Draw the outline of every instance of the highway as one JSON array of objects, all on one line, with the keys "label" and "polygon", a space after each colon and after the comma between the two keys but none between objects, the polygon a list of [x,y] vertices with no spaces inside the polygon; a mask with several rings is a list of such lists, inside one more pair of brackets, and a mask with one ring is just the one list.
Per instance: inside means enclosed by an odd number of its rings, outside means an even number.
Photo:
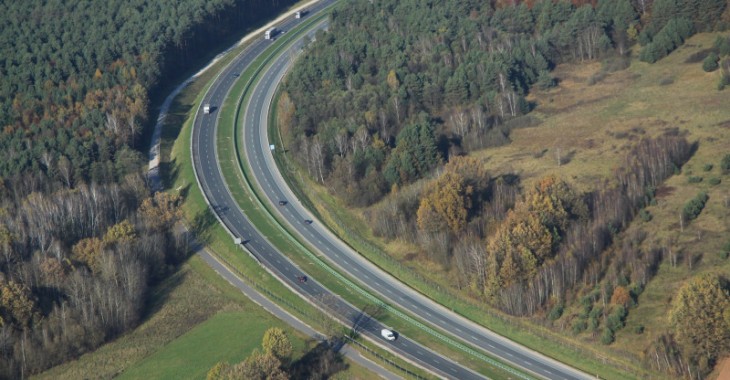
[{"label": "highway", "polygon": [[[359,255],[327,229],[316,222],[309,224],[304,220],[314,220],[314,216],[299,202],[279,172],[274,160],[267,134],[270,106],[277,87],[292,62],[290,53],[284,53],[277,58],[254,88],[248,104],[244,104],[244,151],[254,178],[268,200],[281,214],[293,230],[339,269],[353,278],[360,280],[360,284],[376,293],[381,297],[419,317],[425,322],[469,345],[480,348],[487,353],[537,376],[549,379],[564,379],[573,380],[595,378],[508,340],[456,314],[403,284]],[[278,206],[280,201],[286,201],[285,206]]]},{"label": "highway", "polygon": [[[202,103],[212,105],[211,114],[205,114],[202,109],[198,110],[194,121],[191,139],[191,153],[198,183],[214,213],[233,235],[245,239],[245,248],[262,263],[264,267],[281,280],[284,284],[312,301],[325,300],[331,312],[356,331],[412,362],[442,377],[458,379],[483,379],[483,376],[444,357],[402,335],[392,342],[388,342],[380,337],[380,330],[384,327],[377,321],[330,292],[301,270],[276,249],[251,225],[243,211],[237,206],[224,180],[218,161],[216,146],[216,132],[220,107],[238,76],[270,45],[271,41],[261,39],[255,41],[241,54],[234,59],[217,77],[206,94]],[[303,20],[291,18],[276,26],[284,34]],[[334,0],[325,0],[309,8],[310,12],[306,17],[311,17]],[[307,280],[303,282],[298,280],[302,276],[308,276]]]},{"label": "highway", "polygon": [[[291,54],[300,48],[296,46],[289,52],[284,52],[264,74],[262,79],[254,88],[248,104],[244,105],[244,150],[256,180],[271,204],[280,211],[283,217],[297,233],[341,270],[394,305],[401,307],[430,325],[464,342],[539,377],[551,379],[586,379],[592,377],[512,342],[453,313],[404,285],[360,256],[317,222],[308,224],[303,221],[313,219],[312,215],[299,203],[281,176],[274,162],[266,134],[268,111],[275,90],[291,61]],[[217,216],[233,234],[246,240],[247,249],[288,286],[311,299],[320,299],[329,292],[310,277],[304,284],[296,279],[305,274],[275,249],[251,225],[230,194],[219,168],[215,140],[218,112],[217,107],[222,104],[236,78],[234,74],[242,72],[272,42],[261,39],[256,41],[230,65],[225,69],[212,85],[203,102],[214,106],[212,113],[208,116],[199,110],[195,120],[191,147],[194,163],[200,186]],[[337,304],[331,308],[351,325],[357,324],[361,332],[414,362],[445,377],[462,379],[477,378],[481,376],[401,336],[394,342],[385,342],[379,335],[381,325],[367,316],[362,324],[363,313],[337,297]],[[300,20],[289,19],[277,27],[285,33]],[[331,1],[324,1],[311,9],[310,17]],[[286,202],[284,206],[277,206],[282,199]]]}]

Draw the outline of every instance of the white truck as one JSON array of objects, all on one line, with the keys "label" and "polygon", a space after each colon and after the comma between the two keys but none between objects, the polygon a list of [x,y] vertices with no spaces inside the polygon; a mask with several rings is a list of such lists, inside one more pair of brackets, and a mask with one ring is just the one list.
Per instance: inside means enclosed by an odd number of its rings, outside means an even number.
[{"label": "white truck", "polygon": [[210,104],[205,104],[203,108],[204,114],[210,114],[211,108]]},{"label": "white truck", "polygon": [[275,28],[271,28],[265,32],[265,39],[268,40],[272,40],[277,33],[277,29]]}]

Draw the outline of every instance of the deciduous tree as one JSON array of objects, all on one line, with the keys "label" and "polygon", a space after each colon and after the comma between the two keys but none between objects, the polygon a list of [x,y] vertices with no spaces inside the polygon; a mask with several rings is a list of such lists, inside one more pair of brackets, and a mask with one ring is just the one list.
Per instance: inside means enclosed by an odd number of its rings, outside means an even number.
[{"label": "deciduous tree", "polygon": [[291,357],[292,348],[290,340],[282,329],[273,327],[275,328],[270,328],[265,332],[262,342],[263,350],[265,354],[270,354],[277,358],[280,362],[285,364],[288,363]]},{"label": "deciduous tree", "polygon": [[730,350],[730,327],[725,317],[730,304],[730,292],[726,280],[714,274],[709,273],[692,278],[681,287],[672,302],[672,307],[669,314],[669,321],[679,342],[685,349],[696,355],[704,357],[713,361],[719,354]]}]

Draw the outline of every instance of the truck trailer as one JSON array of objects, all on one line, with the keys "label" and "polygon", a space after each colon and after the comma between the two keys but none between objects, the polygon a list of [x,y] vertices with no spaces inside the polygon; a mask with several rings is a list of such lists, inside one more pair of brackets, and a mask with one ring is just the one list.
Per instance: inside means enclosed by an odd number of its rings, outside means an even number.
[{"label": "truck trailer", "polygon": [[265,39],[268,40],[272,40],[275,36],[277,33],[277,29],[275,28],[271,28],[265,32]]}]

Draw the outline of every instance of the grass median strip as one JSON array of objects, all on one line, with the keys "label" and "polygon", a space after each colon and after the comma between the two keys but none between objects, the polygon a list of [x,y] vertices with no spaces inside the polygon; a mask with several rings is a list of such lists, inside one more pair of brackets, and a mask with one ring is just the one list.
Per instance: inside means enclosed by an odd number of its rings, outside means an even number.
[{"label": "grass median strip", "polygon": [[[259,230],[281,251],[285,252],[329,289],[336,289],[338,294],[356,306],[362,308],[368,305],[375,305],[404,320],[416,329],[404,328],[400,330],[410,336],[425,338],[423,332],[438,340],[432,342],[445,349],[449,347],[456,348],[466,354],[454,355],[453,349],[449,351],[451,357],[462,357],[458,360],[467,360],[491,375],[497,377],[517,376],[523,378],[531,378],[523,373],[458,342],[423,324],[412,317],[392,307],[350,281],[321,260],[291,234],[284,225],[274,218],[266,203],[261,200],[255,190],[262,191],[249,181],[250,173],[241,156],[241,150],[231,145],[230,136],[235,135],[237,140],[243,136],[235,129],[229,130],[233,125],[233,121],[240,121],[241,105],[245,103],[250,95],[249,90],[269,60],[284,49],[293,39],[294,31],[286,35],[289,39],[282,38],[262,62],[256,61],[236,85],[221,110],[221,122],[218,127],[218,147],[219,157],[226,157],[231,154],[237,156],[239,168],[234,167],[235,160],[221,160],[220,165],[230,189],[239,205]],[[237,105],[235,113],[229,114],[231,99],[242,99]],[[382,316],[380,320],[387,322],[393,319]],[[478,362],[487,363],[486,368]],[[303,255],[304,261],[296,257]]]}]

